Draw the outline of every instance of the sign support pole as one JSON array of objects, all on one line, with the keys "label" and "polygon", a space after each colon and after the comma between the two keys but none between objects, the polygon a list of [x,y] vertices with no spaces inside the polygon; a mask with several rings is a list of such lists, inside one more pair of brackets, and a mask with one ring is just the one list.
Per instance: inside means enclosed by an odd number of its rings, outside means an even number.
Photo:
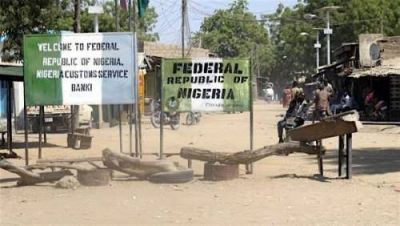
[{"label": "sign support pole", "polygon": [[[24,107],[23,111],[24,115],[24,140],[25,158],[25,165],[29,165],[29,160],[28,143],[28,128],[27,126],[28,122],[27,113],[26,96],[25,75],[26,77],[25,70],[25,66],[23,66],[24,77],[24,81],[23,85],[24,87],[23,91],[24,99]],[[24,40],[25,42],[25,37]]]},{"label": "sign support pole", "polygon": [[128,107],[129,123],[128,121],[129,129],[129,152],[130,156],[133,156],[132,143],[132,109],[133,105],[131,104],[129,104]]},{"label": "sign support pole", "polygon": [[47,144],[47,135],[46,130],[45,119],[45,115],[44,106],[42,106],[42,110],[43,114],[42,121],[43,125],[42,123],[43,127],[43,143],[46,144]]},{"label": "sign support pole", "polygon": [[43,122],[42,107],[44,106],[39,106],[39,114],[38,119],[39,123],[38,127],[39,126],[38,130],[39,136],[39,140],[38,144],[39,148],[38,153],[38,159],[41,159],[42,157],[42,132]]},{"label": "sign support pole", "polygon": [[10,155],[11,154],[13,153],[12,146],[12,115],[11,111],[12,107],[12,89],[13,85],[12,81],[9,81],[7,87],[8,85],[7,94],[7,144],[9,151]]},{"label": "sign support pole", "polygon": [[[252,152],[254,147],[254,133],[253,135],[254,129],[254,121],[253,102],[253,78],[251,70],[251,66],[249,75],[250,73],[249,91],[249,98],[250,116],[249,118],[250,122],[250,152]],[[246,174],[252,174],[253,172],[253,163],[249,163],[251,164],[246,164]]]},{"label": "sign support pole", "polygon": [[118,106],[119,124],[119,134],[120,150],[121,154],[123,151],[122,136],[122,124],[121,120],[122,122],[121,111],[121,105],[116,105]]},{"label": "sign support pole", "polygon": [[[163,133],[164,119],[165,121],[164,117],[163,100],[163,87],[161,83],[160,101],[160,147],[159,158],[162,159],[163,159]],[[162,82],[162,79],[161,80]]]},{"label": "sign support pole", "polygon": [[[25,97],[24,100],[24,133],[25,149],[25,165],[27,165],[29,164],[29,160],[28,145],[28,128],[27,123],[28,125],[27,111]],[[24,88],[24,92],[25,94],[25,90]]]},{"label": "sign support pole", "polygon": [[[142,153],[140,148],[142,147],[139,145],[141,137],[139,133],[140,133],[139,127],[140,121],[139,115],[140,111],[139,110],[140,106],[138,103],[139,98],[138,97],[139,92],[138,91],[138,73],[137,54],[137,48],[135,48],[134,55],[134,71],[136,76],[134,82],[135,91],[134,89],[135,95],[134,94],[135,98],[135,151],[136,157],[141,157]],[[134,38],[135,46],[137,46],[137,34],[135,30],[134,34]]]}]

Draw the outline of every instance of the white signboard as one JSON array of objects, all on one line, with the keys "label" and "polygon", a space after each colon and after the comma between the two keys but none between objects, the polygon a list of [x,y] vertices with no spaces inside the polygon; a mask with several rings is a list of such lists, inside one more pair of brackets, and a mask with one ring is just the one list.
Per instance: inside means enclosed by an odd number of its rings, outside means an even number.
[{"label": "white signboard", "polygon": [[134,93],[134,82],[136,77],[134,54],[135,50],[133,33],[83,33],[81,34],[43,35],[30,35],[25,37],[24,44],[24,73],[27,102],[28,105],[41,105],[64,104],[70,105],[91,104],[127,104],[134,103],[135,98]]}]

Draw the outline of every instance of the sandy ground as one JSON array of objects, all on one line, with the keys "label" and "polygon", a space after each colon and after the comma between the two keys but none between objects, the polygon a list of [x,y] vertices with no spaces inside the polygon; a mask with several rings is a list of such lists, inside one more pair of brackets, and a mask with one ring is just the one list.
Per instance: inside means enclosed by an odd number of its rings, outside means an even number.
[{"label": "sandy ground", "polygon": [[[400,127],[366,126],[362,131],[353,135],[354,163],[353,169],[354,175],[352,180],[337,179],[337,139],[326,139],[323,144],[328,148],[324,161],[325,165],[325,177],[321,178],[316,175],[318,171],[316,157],[297,153],[286,157],[279,156],[269,157],[259,161],[254,166],[254,173],[246,176],[244,166],[240,168],[240,178],[231,181],[213,182],[202,180],[203,162],[193,161],[196,177],[192,182],[178,185],[164,184],[153,184],[149,182],[121,178],[113,180],[109,186],[101,187],[80,187],[74,190],[56,189],[51,183],[33,186],[15,187],[16,175],[0,170],[0,225],[249,225],[400,225]],[[203,114],[200,124],[193,126],[182,125],[179,130],[174,131],[167,127],[164,131],[164,152],[178,152],[182,146],[191,146],[218,151],[234,152],[249,149],[249,113],[226,114]],[[48,134],[48,144],[43,150],[43,158],[67,158],[93,156],[100,156],[102,149],[108,147],[119,152],[118,127],[91,131],[94,136],[91,150],[74,150],[66,148],[66,134]],[[277,143],[275,123],[280,119],[276,115],[285,111],[278,105],[259,101],[255,103],[254,126],[254,148]],[[145,153],[159,152],[159,131],[151,126],[149,119],[145,116],[143,124],[143,149]],[[30,164],[37,160],[37,138],[31,135]],[[129,130],[127,124],[123,128],[123,151],[129,153]],[[20,149],[15,150],[20,156],[24,156],[22,134],[16,137]],[[176,156],[169,159],[185,165],[185,160]],[[22,166],[25,159],[14,159],[10,161]],[[155,156],[145,156],[149,159],[155,159]]]}]

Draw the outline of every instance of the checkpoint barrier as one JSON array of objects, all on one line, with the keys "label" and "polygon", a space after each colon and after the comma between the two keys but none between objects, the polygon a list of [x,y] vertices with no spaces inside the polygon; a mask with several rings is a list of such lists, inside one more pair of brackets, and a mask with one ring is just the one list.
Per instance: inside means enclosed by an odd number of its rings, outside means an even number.
[{"label": "checkpoint barrier", "polygon": [[325,118],[320,121],[313,124],[305,125],[288,131],[288,135],[292,141],[307,142],[311,142],[316,141],[319,150],[317,155],[320,175],[323,175],[323,154],[321,150],[322,143],[321,140],[326,138],[337,137],[339,138],[338,145],[338,154],[339,158],[338,165],[338,174],[341,178],[345,166],[346,170],[346,178],[351,180],[352,174],[352,134],[359,131],[362,126],[361,122],[359,121],[359,115],[357,111],[353,110],[351,111],[345,112]]}]

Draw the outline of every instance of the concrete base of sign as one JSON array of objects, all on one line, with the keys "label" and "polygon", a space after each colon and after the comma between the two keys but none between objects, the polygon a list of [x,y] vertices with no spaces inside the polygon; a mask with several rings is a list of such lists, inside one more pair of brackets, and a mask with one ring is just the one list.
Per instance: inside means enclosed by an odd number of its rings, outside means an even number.
[{"label": "concrete base of sign", "polygon": [[111,174],[112,170],[105,168],[100,168],[102,169],[98,169],[86,171],[78,170],[77,177],[78,180],[82,185],[87,186],[103,186],[108,185],[111,179]]},{"label": "concrete base of sign", "polygon": [[237,164],[227,165],[229,164],[204,163],[204,179],[207,180],[216,181],[227,180],[231,180],[239,177],[239,165]]}]

